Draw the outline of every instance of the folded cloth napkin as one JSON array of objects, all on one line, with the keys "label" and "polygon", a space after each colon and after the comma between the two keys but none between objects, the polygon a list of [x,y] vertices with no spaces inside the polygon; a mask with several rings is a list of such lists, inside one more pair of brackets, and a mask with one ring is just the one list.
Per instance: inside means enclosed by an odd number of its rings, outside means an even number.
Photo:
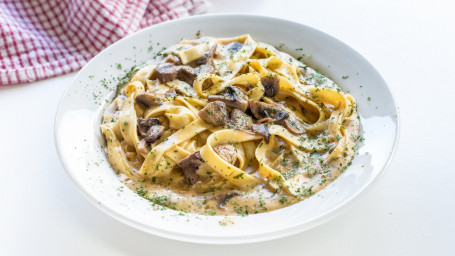
[{"label": "folded cloth napkin", "polygon": [[30,82],[63,74],[79,69],[89,60],[100,51],[117,40],[137,30],[160,22],[205,12],[209,6],[208,0],[21,0],[1,0],[0,5],[0,85]]}]

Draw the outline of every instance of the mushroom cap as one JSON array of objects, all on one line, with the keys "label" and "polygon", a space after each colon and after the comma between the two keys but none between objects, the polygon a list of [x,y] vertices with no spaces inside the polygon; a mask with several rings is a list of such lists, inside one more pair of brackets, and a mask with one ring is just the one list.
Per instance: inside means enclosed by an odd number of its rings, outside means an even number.
[{"label": "mushroom cap", "polygon": [[304,125],[298,120],[296,119],[294,115],[290,114],[288,118],[284,120],[283,125],[286,128],[292,133],[297,135],[302,134],[306,132]]},{"label": "mushroom cap", "polygon": [[268,122],[277,123],[289,117],[289,114],[284,110],[283,110],[281,105],[280,104],[272,103],[268,103],[251,100],[249,102],[251,112],[252,112],[255,117],[255,118],[260,120],[259,123]]},{"label": "mushroom cap", "polygon": [[147,119],[140,118],[139,120],[138,118],[137,126],[138,134],[142,136],[146,136],[147,132],[152,126],[161,124],[158,118],[145,118]]},{"label": "mushroom cap", "polygon": [[169,54],[164,61],[164,62],[169,63],[171,63],[177,66],[182,64],[180,58],[178,56],[171,54]]},{"label": "mushroom cap", "polygon": [[217,46],[217,44],[214,44],[204,56],[203,58],[197,60],[196,64],[201,65],[210,64],[212,61],[216,52]]},{"label": "mushroom cap", "polygon": [[178,164],[183,174],[184,178],[184,180],[187,184],[192,185],[196,183],[199,179],[199,177],[196,172],[199,167],[199,165],[203,163],[204,162],[201,156],[199,151],[196,151],[184,158],[179,161]]},{"label": "mushroom cap", "polygon": [[208,97],[208,101],[210,102],[217,101],[221,101],[225,103],[227,107],[235,109],[238,109],[244,112],[247,110],[248,106],[248,98],[240,89],[235,86],[228,86],[222,95],[209,95]]},{"label": "mushroom cap", "polygon": [[270,97],[274,97],[278,92],[280,87],[279,86],[279,80],[277,76],[275,75],[268,75],[270,76],[265,76],[261,78],[261,82],[264,88],[264,92],[265,96]]},{"label": "mushroom cap", "polygon": [[269,142],[270,134],[269,130],[268,129],[267,125],[263,124],[252,124],[251,126],[251,130],[255,133],[264,137],[265,142],[267,143]]},{"label": "mushroom cap", "polygon": [[230,199],[236,196],[238,196],[241,194],[237,191],[230,191],[228,192],[223,194],[219,196],[218,205],[217,203],[217,208],[221,209],[225,209],[225,207],[224,207]]},{"label": "mushroom cap", "polygon": [[152,94],[147,92],[145,92],[138,94],[135,98],[135,103],[145,108],[150,108],[148,107],[162,105],[162,101],[163,102],[161,98],[156,96]]},{"label": "mushroom cap", "polygon": [[145,141],[148,143],[152,143],[159,139],[164,132],[165,131],[165,127],[162,125],[154,125],[148,130],[145,137]]}]

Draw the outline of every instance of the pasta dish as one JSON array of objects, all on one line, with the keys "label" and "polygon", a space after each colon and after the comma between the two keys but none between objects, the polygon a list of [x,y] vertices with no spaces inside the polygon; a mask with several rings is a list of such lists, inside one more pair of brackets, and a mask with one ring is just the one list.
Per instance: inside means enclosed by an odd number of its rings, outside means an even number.
[{"label": "pasta dish", "polygon": [[294,204],[318,192],[342,173],[354,157],[360,125],[354,98],[340,89],[333,81],[295,58],[266,43],[256,42],[249,34],[232,38],[204,37],[193,40],[183,40],[161,52],[157,58],[133,74],[128,82],[121,87],[117,96],[104,112],[101,129],[106,141],[106,151],[107,159],[125,185],[154,204],[180,211],[211,215],[244,215],[269,211]]}]

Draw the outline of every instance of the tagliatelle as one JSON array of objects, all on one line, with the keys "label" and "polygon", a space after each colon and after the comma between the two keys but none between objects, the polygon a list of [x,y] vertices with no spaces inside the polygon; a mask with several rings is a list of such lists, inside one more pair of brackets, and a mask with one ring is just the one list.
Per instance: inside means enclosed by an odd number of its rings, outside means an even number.
[{"label": "tagliatelle", "polygon": [[247,188],[252,188],[260,182],[259,180],[233,165],[228,163],[217,154],[213,148],[213,146],[229,143],[230,144],[238,144],[246,141],[261,140],[260,136],[249,134],[248,132],[226,129],[228,130],[222,130],[215,132],[208,137],[206,144],[201,149],[201,156],[210,167],[225,179],[239,187],[249,189]]},{"label": "tagliatelle", "polygon": [[118,96],[105,111],[101,130],[106,140],[106,151],[109,162],[126,185],[153,203],[179,210],[211,215],[248,214],[273,210],[295,203],[317,192],[339,176],[352,160],[359,135],[360,125],[354,98],[340,89],[334,82],[287,54],[266,43],[255,42],[249,34],[230,38],[205,37],[194,40],[184,40],[162,52],[153,63],[137,70],[128,83],[122,87]]}]

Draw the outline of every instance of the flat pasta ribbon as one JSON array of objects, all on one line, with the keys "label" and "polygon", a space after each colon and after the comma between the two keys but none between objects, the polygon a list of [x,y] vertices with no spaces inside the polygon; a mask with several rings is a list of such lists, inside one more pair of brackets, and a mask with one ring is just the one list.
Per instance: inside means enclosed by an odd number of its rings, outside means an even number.
[{"label": "flat pasta ribbon", "polygon": [[263,138],[257,135],[253,135],[249,133],[237,130],[228,129],[226,130],[222,130],[215,132],[208,137],[206,145],[201,148],[201,157],[211,168],[228,181],[242,188],[251,188],[261,182],[258,179],[248,174],[240,168],[228,163],[217,154],[213,148],[214,146],[228,143],[230,144],[261,139]]}]

